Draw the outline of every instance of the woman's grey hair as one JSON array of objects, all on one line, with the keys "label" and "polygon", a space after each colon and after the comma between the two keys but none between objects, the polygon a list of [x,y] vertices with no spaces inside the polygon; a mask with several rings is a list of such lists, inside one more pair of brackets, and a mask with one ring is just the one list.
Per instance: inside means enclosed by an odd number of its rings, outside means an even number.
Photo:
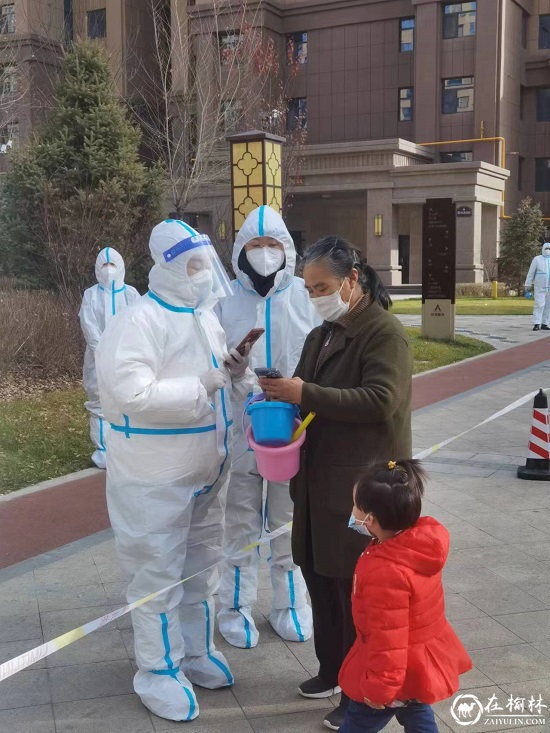
[{"label": "woman's grey hair", "polygon": [[342,279],[348,276],[352,269],[357,269],[359,277],[359,283],[364,293],[370,293],[375,301],[377,302],[387,311],[392,304],[392,300],[376,271],[364,260],[359,251],[346,240],[338,236],[328,236],[321,239],[307,248],[300,264],[301,270],[309,264],[323,262],[334,276]]}]

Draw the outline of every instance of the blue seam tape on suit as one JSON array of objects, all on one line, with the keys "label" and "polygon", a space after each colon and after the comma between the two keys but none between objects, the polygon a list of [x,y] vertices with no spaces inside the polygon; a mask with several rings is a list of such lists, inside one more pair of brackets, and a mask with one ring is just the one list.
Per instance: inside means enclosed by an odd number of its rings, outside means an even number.
[{"label": "blue seam tape on suit", "polygon": [[291,617],[292,617],[299,640],[302,642],[305,640],[303,633],[301,629],[296,611],[294,607],[295,601],[295,592],[293,571],[289,570],[288,573],[289,588],[290,606]]},{"label": "blue seam tape on suit", "polygon": [[271,298],[267,298],[266,303],[265,317],[266,321],[266,366],[271,369],[272,366],[272,356],[271,333]]},{"label": "blue seam tape on suit", "polygon": [[223,672],[227,679],[229,685],[233,685],[234,679],[229,669],[219,660],[212,655],[210,647],[210,611],[207,600],[203,600],[203,606],[205,607],[206,625],[207,655],[209,660]]},{"label": "blue seam tape on suit", "polygon": [[[174,667],[174,665],[170,655],[170,646],[168,634],[168,620],[165,613],[160,613],[162,634],[165,651],[165,659],[168,668],[166,671],[169,675],[179,682],[177,679],[177,673],[178,669]],[[188,699],[190,708],[188,713],[187,720],[191,720],[195,712],[195,702],[192,694],[189,689],[180,683],[182,688],[186,694]],[[156,674],[158,672],[152,671]]]},{"label": "blue seam tape on suit", "polygon": [[164,308],[168,310],[173,312],[184,313],[188,313],[193,314],[195,311],[195,309],[186,307],[180,307],[174,306],[164,301],[157,295],[152,291],[148,291],[147,295],[156,302]]}]

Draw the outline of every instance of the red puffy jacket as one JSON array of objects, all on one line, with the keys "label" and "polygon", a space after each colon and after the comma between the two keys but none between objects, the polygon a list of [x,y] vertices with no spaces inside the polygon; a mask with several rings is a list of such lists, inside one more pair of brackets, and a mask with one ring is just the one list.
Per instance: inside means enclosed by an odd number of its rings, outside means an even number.
[{"label": "red puffy jacket", "polygon": [[448,698],[457,691],[459,684],[458,676],[472,668],[471,660],[446,618],[441,575],[449,550],[449,534],[443,526],[431,517],[423,517],[411,528],[382,543],[371,543],[359,560],[355,572],[352,597],[353,616],[358,638],[344,661],[339,677],[339,685],[351,699],[363,703],[364,697],[377,704],[388,704],[394,701],[414,699],[429,704]]}]

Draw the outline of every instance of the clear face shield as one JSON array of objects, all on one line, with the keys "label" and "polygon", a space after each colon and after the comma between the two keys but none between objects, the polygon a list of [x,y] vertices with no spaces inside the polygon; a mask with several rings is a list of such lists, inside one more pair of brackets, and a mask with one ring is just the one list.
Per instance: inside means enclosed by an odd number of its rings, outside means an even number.
[{"label": "clear face shield", "polygon": [[212,279],[212,294],[217,298],[222,298],[232,294],[230,280],[218,255],[208,236],[199,234],[183,239],[162,253],[163,258],[166,263],[172,265],[172,263],[178,268],[185,268],[185,274],[193,281],[202,281],[207,273],[211,273]]}]

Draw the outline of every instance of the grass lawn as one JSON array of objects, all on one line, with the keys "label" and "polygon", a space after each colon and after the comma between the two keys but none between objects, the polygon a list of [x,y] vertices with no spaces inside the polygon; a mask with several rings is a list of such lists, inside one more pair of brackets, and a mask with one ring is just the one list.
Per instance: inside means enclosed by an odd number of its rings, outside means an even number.
[{"label": "grass lawn", "polygon": [[434,340],[423,338],[419,328],[407,328],[411,343],[414,360],[414,373],[416,374],[482,354],[494,350],[491,345],[479,340],[467,337],[457,336],[456,341]]},{"label": "grass lawn", "polygon": [[91,466],[92,445],[89,440],[89,422],[84,408],[85,394],[81,388],[43,393],[36,397],[0,403],[0,493],[4,493]]},{"label": "grass lawn", "polygon": [[[84,408],[85,395],[83,390],[73,388],[44,393],[39,396],[0,402],[0,494],[5,493],[49,479],[90,467],[92,448],[89,438],[89,426],[87,414]],[[491,346],[475,339],[458,336],[456,342],[436,341],[421,338],[419,329],[408,328],[415,361],[414,372],[418,373],[493,350]]]},{"label": "grass lawn", "polygon": [[[458,315],[531,315],[533,310],[533,301],[519,297],[500,298],[496,300],[489,298],[461,297],[456,300],[456,311]],[[421,315],[421,298],[403,300],[395,301],[392,307],[392,313],[396,314],[404,314]]]}]

